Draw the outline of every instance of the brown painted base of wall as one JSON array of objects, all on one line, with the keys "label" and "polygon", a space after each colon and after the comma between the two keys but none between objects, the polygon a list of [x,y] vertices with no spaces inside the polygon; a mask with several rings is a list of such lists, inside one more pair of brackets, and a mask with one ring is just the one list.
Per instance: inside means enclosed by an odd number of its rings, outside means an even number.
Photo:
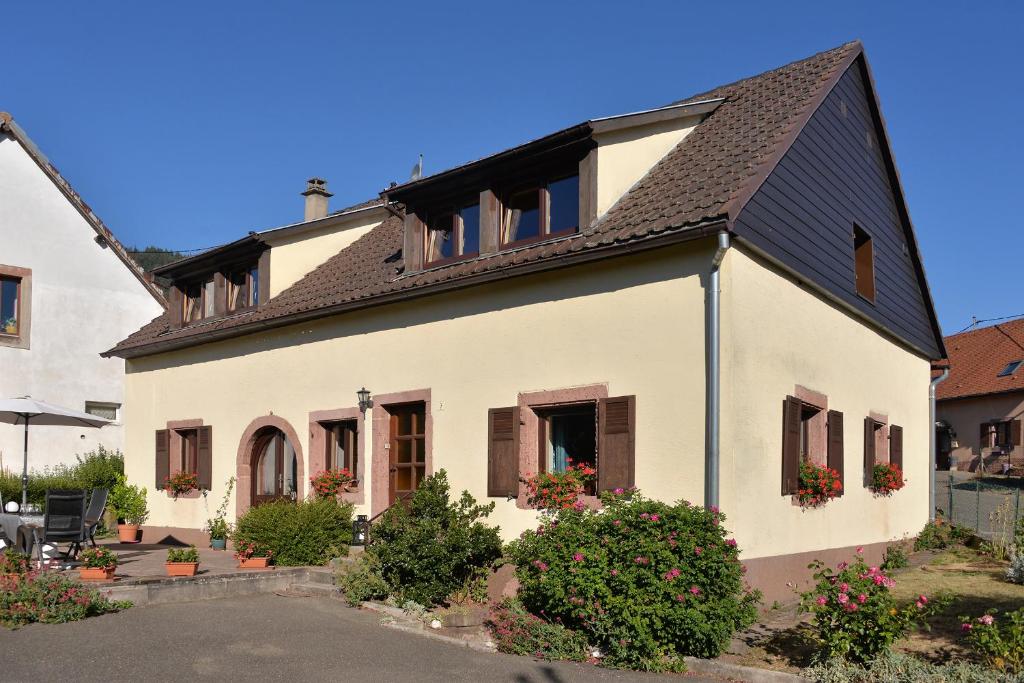
[{"label": "brown painted base of wall", "polygon": [[208,534],[198,529],[172,527],[152,526],[142,526],[143,533],[142,538],[143,542],[148,544],[187,545],[194,545],[198,548],[210,547],[210,540]]},{"label": "brown painted base of wall", "polygon": [[807,566],[816,559],[834,567],[839,563],[845,561],[849,562],[855,555],[857,547],[863,547],[863,555],[868,565],[880,565],[886,548],[890,543],[884,542],[868,545],[829,549],[785,555],[762,557],[742,561],[747,568],[746,579],[752,588],[760,589],[763,594],[763,607],[770,607],[774,601],[787,602],[798,597],[798,592],[807,590],[812,583],[813,570]]}]

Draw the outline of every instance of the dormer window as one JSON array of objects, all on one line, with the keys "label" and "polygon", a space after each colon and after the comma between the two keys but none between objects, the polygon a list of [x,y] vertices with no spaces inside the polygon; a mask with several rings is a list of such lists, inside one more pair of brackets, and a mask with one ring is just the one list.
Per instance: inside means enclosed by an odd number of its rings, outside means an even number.
[{"label": "dormer window", "polygon": [[201,320],[203,316],[203,308],[202,304],[203,288],[202,284],[195,284],[186,287],[183,292],[183,305],[182,320],[183,324],[188,324]]},{"label": "dormer window", "polygon": [[501,234],[503,246],[517,245],[577,232],[579,225],[579,175],[573,175],[550,181],[539,187],[535,186],[518,189],[506,194],[502,213]]},{"label": "dormer window", "polygon": [[428,220],[426,259],[428,264],[433,265],[463,258],[469,258],[479,254],[480,236],[480,212],[479,203],[468,203],[454,209],[438,211]]},{"label": "dormer window", "polygon": [[243,310],[257,305],[259,294],[259,273],[258,266],[254,264],[250,267],[238,269],[229,273],[227,277],[227,311],[234,312]]}]

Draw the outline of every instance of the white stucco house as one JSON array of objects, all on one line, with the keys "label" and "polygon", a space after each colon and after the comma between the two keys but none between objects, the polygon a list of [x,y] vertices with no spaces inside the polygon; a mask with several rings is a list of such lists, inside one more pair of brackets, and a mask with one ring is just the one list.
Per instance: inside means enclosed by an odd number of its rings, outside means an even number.
[{"label": "white stucco house", "polygon": [[[99,356],[117,340],[164,312],[163,293],[149,280],[110,231],[8,114],[0,111],[0,341],[0,397],[27,396],[114,419],[116,423],[98,430],[40,426],[32,429],[30,467],[37,468],[75,461],[75,455],[103,447],[123,450],[124,360]],[[0,424],[0,467],[20,472],[24,436],[20,427]]]}]

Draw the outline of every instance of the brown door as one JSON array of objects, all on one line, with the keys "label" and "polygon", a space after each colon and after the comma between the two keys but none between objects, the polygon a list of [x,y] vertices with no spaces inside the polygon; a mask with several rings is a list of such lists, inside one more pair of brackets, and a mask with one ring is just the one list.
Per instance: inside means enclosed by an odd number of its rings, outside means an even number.
[{"label": "brown door", "polygon": [[389,505],[408,497],[422,482],[426,475],[425,450],[425,406],[422,402],[405,405],[389,407],[390,419],[390,443],[389,454],[390,470]]},{"label": "brown door", "polygon": [[296,497],[296,457],[293,449],[281,431],[275,429],[267,432],[256,439],[253,451],[252,470],[252,500],[254,505],[282,499],[295,501]]}]

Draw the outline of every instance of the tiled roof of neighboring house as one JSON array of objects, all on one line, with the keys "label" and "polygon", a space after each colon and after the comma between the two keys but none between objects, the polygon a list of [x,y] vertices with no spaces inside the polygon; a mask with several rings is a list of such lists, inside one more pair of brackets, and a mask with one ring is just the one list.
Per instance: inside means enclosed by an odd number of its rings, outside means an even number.
[{"label": "tiled roof of neighboring house", "polygon": [[999,374],[1012,361],[1024,361],[1024,318],[948,336],[945,340],[950,368],[950,376],[936,388],[936,397],[940,400],[1012,391],[1024,391],[1024,364],[1011,374],[1000,378]]},{"label": "tiled roof of neighboring house", "polygon": [[102,221],[29,137],[25,131],[14,120],[11,113],[0,111],[0,133],[6,133],[19,143],[26,152],[82,216],[97,234],[159,303],[166,307],[166,301],[160,288],[146,276],[144,271],[116,238],[112,232]]},{"label": "tiled roof of neighboring house", "polygon": [[109,354],[131,356],[247,333],[274,324],[282,324],[430,292],[524,272],[654,244],[675,236],[704,235],[704,228],[733,219],[781,157],[795,135],[848,66],[863,52],[860,42],[853,42],[771,71],[681,101],[677,104],[720,98],[725,100],[595,223],[572,236],[407,275],[401,272],[402,220],[393,216],[255,311],[172,330],[169,315],[162,316],[118,344]]}]

